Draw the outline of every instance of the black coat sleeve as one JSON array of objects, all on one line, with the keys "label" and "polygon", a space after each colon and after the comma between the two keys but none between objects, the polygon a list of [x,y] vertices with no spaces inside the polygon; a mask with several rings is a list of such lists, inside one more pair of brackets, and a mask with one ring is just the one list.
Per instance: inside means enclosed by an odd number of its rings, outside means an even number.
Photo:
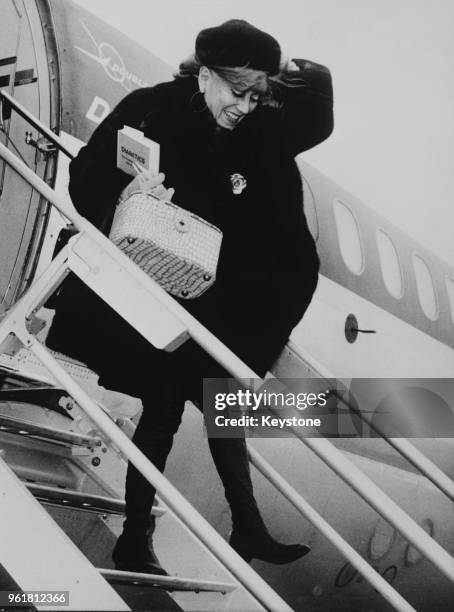
[{"label": "black coat sleeve", "polygon": [[118,197],[127,184],[131,181],[131,177],[117,168],[116,160],[117,154],[117,131],[125,126],[138,127],[153,96],[153,92],[151,88],[137,90],[127,95],[95,130],[86,146],[82,148],[76,158],[71,161],[69,169],[70,173],[69,192],[72,200],[78,212],[103,231],[108,231]]},{"label": "black coat sleeve", "polygon": [[277,94],[285,130],[290,149],[294,156],[313,147],[328,138],[334,128],[333,107],[333,95],[331,75],[329,69],[316,63],[301,59],[296,59],[292,61],[298,66],[298,70],[285,73],[289,81],[288,85],[277,84],[278,90]]}]

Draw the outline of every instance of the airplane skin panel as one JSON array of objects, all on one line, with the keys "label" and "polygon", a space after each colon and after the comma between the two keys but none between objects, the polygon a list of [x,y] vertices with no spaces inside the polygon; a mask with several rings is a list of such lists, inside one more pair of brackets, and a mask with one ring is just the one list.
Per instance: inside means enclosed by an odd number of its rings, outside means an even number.
[{"label": "airplane skin panel", "polygon": [[[300,170],[314,194],[317,218],[320,229],[317,245],[321,261],[320,273],[425,333],[454,348],[454,322],[451,316],[445,278],[454,275],[453,267],[435,255],[355,197],[329,179],[316,169],[300,159],[298,163]],[[335,200],[339,200],[349,208],[355,218],[361,239],[364,261],[364,267],[361,273],[356,274],[349,270],[344,261],[339,243],[339,237],[335,222],[334,205]],[[398,299],[391,294],[385,284],[382,273],[377,234],[378,230],[385,231],[394,244],[399,260],[403,278],[403,296]],[[419,300],[412,258],[415,253],[421,256],[429,267],[437,297],[438,313],[434,321],[424,314]]]},{"label": "airplane skin panel", "polygon": [[[388,311],[328,278],[321,276],[314,298],[301,321],[292,332],[291,339],[296,345],[300,345],[316,360],[324,365],[335,377],[344,378],[437,378],[444,377],[451,378],[454,370],[454,351],[444,343],[417,329]],[[374,330],[373,334],[359,334],[354,342],[350,343],[346,340],[345,329],[347,317],[351,314],[355,314],[360,328]]]},{"label": "airplane skin panel", "polygon": [[89,12],[70,1],[50,0],[58,45],[61,68],[63,112],[62,119],[62,130],[86,142],[99,121],[124,97],[131,91],[140,87],[152,86],[162,81],[171,80],[173,70],[167,64],[114,28],[106,24]]}]

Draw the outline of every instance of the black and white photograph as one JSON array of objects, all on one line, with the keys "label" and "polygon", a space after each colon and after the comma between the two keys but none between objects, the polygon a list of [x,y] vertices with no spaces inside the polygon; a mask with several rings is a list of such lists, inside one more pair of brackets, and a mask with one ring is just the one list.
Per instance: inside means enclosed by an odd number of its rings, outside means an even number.
[{"label": "black and white photograph", "polygon": [[454,5],[451,0],[47,0],[0,0],[0,610],[251,612],[447,612],[454,609],[454,269],[454,146]]}]

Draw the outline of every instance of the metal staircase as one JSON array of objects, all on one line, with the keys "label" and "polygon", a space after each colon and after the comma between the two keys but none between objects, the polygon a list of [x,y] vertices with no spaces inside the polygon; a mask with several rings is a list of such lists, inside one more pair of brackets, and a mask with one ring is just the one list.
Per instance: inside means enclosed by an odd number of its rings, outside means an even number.
[{"label": "metal staircase", "polygon": [[[41,406],[34,405],[30,393],[17,394],[7,390],[3,393],[0,389],[0,435],[1,457],[19,474],[23,476],[22,484],[43,507],[71,541],[77,547],[131,609],[170,610],[183,610],[176,600],[180,598],[193,609],[224,609],[226,596],[235,590],[236,585],[229,581],[192,579],[175,576],[166,577],[117,571],[111,568],[110,554],[124,518],[124,502],[122,498],[87,492],[83,489],[94,489],[97,483],[83,478],[76,479],[79,483],[79,489],[70,489],[74,484],[74,471],[78,470],[81,459],[79,450],[86,449],[91,457],[90,451],[99,447],[100,436],[86,436],[55,427],[39,425],[41,413],[45,410],[49,411],[41,394]],[[13,496],[19,493],[20,484],[2,461],[1,471],[4,477],[0,478],[2,495],[10,499],[10,504],[22,503]],[[68,463],[75,462],[64,481],[65,471],[60,471],[56,477],[41,458],[38,463],[30,443],[60,463],[65,459]],[[155,504],[151,513],[159,518],[165,515],[166,509],[161,505]],[[124,468],[124,460],[115,452],[113,468]],[[53,401],[60,394],[57,388],[54,395],[47,394]],[[30,509],[30,521],[35,521],[34,510]],[[49,542],[56,536],[50,529]],[[112,609],[119,609],[113,598]],[[13,524],[22,529],[20,522],[16,520]],[[10,416],[18,408],[19,416]],[[58,486],[48,484],[53,478]],[[26,411],[29,419],[21,418]],[[41,465],[34,468],[26,463]],[[31,475],[37,480],[29,481]],[[107,598],[103,605],[109,606]],[[10,415],[1,414],[9,410]],[[22,452],[18,455],[18,446]],[[49,405],[56,405],[52,400]]]},{"label": "metal staircase", "polygon": [[[112,570],[110,555],[123,521],[125,505],[122,492],[116,496],[108,495],[109,488],[102,479],[93,479],[97,467],[95,459],[105,450],[101,460],[106,460],[108,450],[97,431],[88,436],[80,432],[94,427],[73,402],[69,411],[61,407],[68,405],[66,392],[32,378],[12,367],[28,361],[22,353],[16,360],[10,356],[9,371],[5,372],[0,390],[0,455],[21,479],[26,488],[43,507],[71,541],[97,569],[100,574],[132,609],[182,610],[176,600],[181,599],[193,609],[224,609],[226,597],[237,588],[234,583],[220,580],[202,580],[173,576],[165,577]],[[111,448],[109,470],[120,470],[124,479],[126,463],[120,454]],[[156,502],[151,513],[158,518],[165,516],[166,508]],[[63,367],[67,360],[59,356]],[[43,425],[43,420],[50,424]]]},{"label": "metal staircase", "polygon": [[[118,610],[141,609],[165,611],[182,609],[168,593],[182,592],[191,594],[191,610],[200,594],[211,594],[210,602],[217,601],[217,610],[224,607],[223,599],[237,587],[234,583],[228,582],[189,579],[170,576],[166,577],[117,571],[110,568],[96,567],[82,552],[87,553],[83,546],[76,547],[70,537],[74,540],[74,536],[66,523],[66,533],[58,526],[60,520],[50,513],[56,521],[50,521],[48,515],[31,496],[30,490],[42,497],[43,487],[29,486],[27,491],[4,462],[0,459],[0,488],[2,496],[2,520],[8,521],[0,530],[2,534],[2,563],[22,591],[41,591],[45,590],[68,591],[69,605],[55,608],[60,609],[91,610]],[[95,529],[91,524],[88,535],[89,539],[96,538],[95,548],[106,543],[112,545],[115,540],[113,536],[108,540],[100,538],[100,531]],[[88,530],[81,516],[75,515],[72,507],[73,528],[80,532]],[[60,503],[67,499],[65,491],[60,499],[52,490],[52,501]],[[78,511],[92,513],[94,508],[81,506]],[[67,588],[61,589],[63,577]],[[46,606],[35,605],[37,609],[46,609]],[[5,564],[5,547],[9,548]],[[4,581],[1,590],[6,590]]]}]

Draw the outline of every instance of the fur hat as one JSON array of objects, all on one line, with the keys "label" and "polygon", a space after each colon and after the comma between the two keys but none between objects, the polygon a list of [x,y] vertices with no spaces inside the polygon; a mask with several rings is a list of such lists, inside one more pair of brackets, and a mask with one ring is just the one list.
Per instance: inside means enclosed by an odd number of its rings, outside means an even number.
[{"label": "fur hat", "polygon": [[277,74],[280,68],[281,50],[278,42],[272,36],[253,26],[244,20],[232,19],[218,26],[205,29],[198,34],[195,47],[196,55],[201,64],[210,67],[218,66],[227,67],[241,67],[246,66],[251,69],[264,71],[271,75]]}]

